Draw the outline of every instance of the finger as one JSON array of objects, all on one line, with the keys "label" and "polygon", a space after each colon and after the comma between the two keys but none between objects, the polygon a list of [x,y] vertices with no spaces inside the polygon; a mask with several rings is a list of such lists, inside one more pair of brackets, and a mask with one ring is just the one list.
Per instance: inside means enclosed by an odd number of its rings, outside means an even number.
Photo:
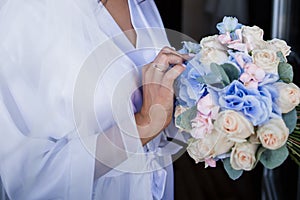
[{"label": "finger", "polygon": [[[154,65],[153,63],[149,63],[143,67],[143,87],[147,92],[147,88],[151,90],[152,92],[154,91],[158,91],[161,85],[161,82],[164,75],[164,72],[163,72],[159,70],[155,67],[152,65]],[[155,94],[154,96],[156,96]]]},{"label": "finger", "polygon": [[167,88],[172,92],[173,92],[173,85],[176,78],[185,70],[185,66],[180,64],[176,64],[178,65],[175,65],[170,69],[166,72],[162,80],[162,85]]},{"label": "finger", "polygon": [[146,72],[152,81],[156,82],[154,83],[159,83],[162,79],[164,75],[164,71],[165,72],[169,69],[171,65],[182,64],[186,59],[190,59],[191,58],[189,55],[185,54],[181,54],[175,51],[176,50],[170,47],[164,47],[157,56],[152,63],[147,66],[147,68]]},{"label": "finger", "polygon": [[160,50],[163,51],[175,51],[177,50],[173,47],[165,46]]},{"label": "finger", "polygon": [[196,55],[190,54],[182,54],[175,50],[175,48],[168,47],[164,47],[161,51],[163,53],[168,54],[172,54],[182,58],[184,60],[188,60],[194,57]]},{"label": "finger", "polygon": [[145,65],[142,70],[143,79],[141,80],[143,80],[143,84],[145,84],[153,82],[153,79],[155,71],[154,70],[152,66],[151,68],[151,64],[147,64],[149,65]]},{"label": "finger", "polygon": [[149,76],[151,76],[151,82],[153,83],[160,84],[165,73],[168,67],[162,66],[158,64],[154,63],[150,63],[150,66],[148,72]]},{"label": "finger", "polygon": [[153,61],[150,65],[153,69],[157,70],[163,74],[166,72],[169,67],[170,66],[158,63],[153,63]]},{"label": "finger", "polygon": [[167,70],[170,66],[170,65],[181,64],[185,61],[190,59],[191,58],[193,57],[188,54],[181,54],[176,51],[175,48],[168,47],[164,47],[159,53],[156,57],[152,63],[156,64],[157,65],[152,65],[157,68],[158,71],[162,71],[163,72]]},{"label": "finger", "polygon": [[182,56],[175,53],[168,52],[164,51],[161,51],[158,55],[154,61],[155,62],[156,60],[159,64],[160,63],[167,65],[174,64],[179,64],[183,62],[184,61],[186,60],[182,57]]}]

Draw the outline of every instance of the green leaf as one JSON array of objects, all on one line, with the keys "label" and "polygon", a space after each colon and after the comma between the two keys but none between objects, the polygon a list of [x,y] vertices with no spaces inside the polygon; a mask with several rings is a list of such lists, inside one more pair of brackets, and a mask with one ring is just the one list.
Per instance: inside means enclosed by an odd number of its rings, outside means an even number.
[{"label": "green leaf", "polygon": [[293,67],[289,64],[285,62],[280,62],[278,68],[278,73],[281,80],[286,83],[291,83],[293,80],[294,73],[293,72]]},{"label": "green leaf", "polygon": [[208,74],[197,78],[197,80],[198,82],[208,85],[218,88],[224,88],[225,86],[223,82],[222,82],[220,77],[218,75],[211,73]]},{"label": "green leaf", "polygon": [[271,150],[267,149],[267,150],[263,152],[260,158],[260,162],[267,168],[269,169],[273,169],[281,165],[286,159],[289,155],[289,153],[288,149],[285,144],[284,146],[276,150]]},{"label": "green leaf", "polygon": [[[222,64],[222,66],[215,63],[212,63],[210,66],[211,72],[205,75],[198,78],[197,81],[204,84],[209,85],[213,87],[219,88],[221,89],[230,84],[231,81],[227,74],[227,73],[232,74],[231,78],[234,79],[240,74],[236,75],[237,72],[234,70],[238,70],[235,67],[230,64],[226,64],[223,66]],[[231,69],[232,67],[236,69]]]},{"label": "green leaf", "polygon": [[289,133],[292,133],[294,130],[297,124],[297,113],[296,109],[294,109],[288,113],[282,114],[282,117],[286,125],[289,129]]},{"label": "green leaf", "polygon": [[188,131],[192,129],[191,124],[191,120],[195,118],[197,114],[197,107],[195,106],[185,111],[181,114],[178,116],[177,117],[175,121],[176,125],[182,129]]},{"label": "green leaf", "polygon": [[197,78],[197,81],[204,84],[211,85],[222,84],[222,82],[218,79],[220,79],[216,74],[210,73],[208,74]]},{"label": "green leaf", "polygon": [[215,63],[213,63],[210,65],[211,71],[211,73],[216,75],[217,79],[218,80],[220,81],[226,86],[230,84],[230,80],[225,71],[221,66]]},{"label": "green leaf", "polygon": [[227,158],[222,160],[223,162],[224,168],[227,173],[231,179],[235,180],[239,178],[243,173],[243,170],[237,170],[233,169],[230,163],[230,158]]},{"label": "green leaf", "polygon": [[281,51],[278,51],[277,54],[278,59],[279,57],[280,62],[286,62],[286,58],[285,57]]},{"label": "green leaf", "polygon": [[233,65],[229,63],[224,63],[226,64],[219,65],[215,63],[212,63],[210,66],[211,71],[209,74],[202,76],[197,79],[198,82],[209,85],[213,87],[219,88],[221,89],[228,85],[234,80],[238,80],[240,73],[240,71]]},{"label": "green leaf", "polygon": [[231,82],[235,80],[238,80],[240,75],[240,71],[233,65],[229,63],[224,63],[226,64],[222,64],[221,66],[225,72],[230,81]]},{"label": "green leaf", "polygon": [[254,166],[258,165],[257,164],[260,160],[261,156],[267,149],[262,146],[260,146],[256,153],[256,162]]}]

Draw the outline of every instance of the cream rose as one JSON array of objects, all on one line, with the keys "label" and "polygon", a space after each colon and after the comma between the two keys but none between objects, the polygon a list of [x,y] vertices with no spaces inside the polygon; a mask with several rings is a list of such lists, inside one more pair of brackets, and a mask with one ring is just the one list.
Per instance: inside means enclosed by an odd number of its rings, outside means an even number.
[{"label": "cream rose", "polygon": [[187,151],[190,156],[194,159],[196,163],[204,161],[207,159],[215,157],[215,156],[223,154],[229,152],[232,147],[234,144],[234,142],[230,141],[221,133],[214,130],[213,129],[212,133],[206,135],[206,137],[199,139],[192,139],[187,148]]},{"label": "cream rose", "polygon": [[287,45],[287,44],[284,40],[280,40],[280,39],[275,38],[269,41],[268,42],[269,45],[271,49],[272,49],[276,51],[281,51],[282,53],[285,57],[289,55],[291,51],[291,47]]},{"label": "cream rose", "polygon": [[242,39],[244,43],[246,43],[248,51],[252,51],[254,49],[260,49],[265,47],[266,43],[263,39],[263,35],[264,33],[262,29],[257,26],[251,26],[253,27],[247,26],[243,26],[242,29]]},{"label": "cream rose", "polygon": [[202,162],[207,158],[211,157],[211,153],[213,149],[215,143],[216,142],[210,139],[194,139],[189,142],[187,149],[188,154],[194,159],[196,163]]},{"label": "cream rose", "polygon": [[226,51],[227,49],[227,47],[220,43],[219,38],[218,40],[218,35],[214,35],[212,36],[208,36],[203,38],[200,42],[201,49],[202,48],[207,48],[205,47],[217,49],[222,51]]},{"label": "cream rose", "polygon": [[289,83],[289,84],[282,82],[277,82],[273,85],[277,88],[279,95],[279,96],[276,102],[280,109],[281,109],[282,113],[287,113],[294,109],[300,102],[300,90],[298,86],[293,83]]},{"label": "cream rose", "polygon": [[259,145],[255,144],[252,144],[248,142],[243,142],[245,143],[236,143],[232,150],[230,160],[231,165],[233,169],[238,170],[244,170],[249,171],[253,169],[255,165],[256,161],[256,157],[255,156],[257,149]]},{"label": "cream rose", "polygon": [[278,74],[278,71],[279,59],[277,56],[277,55],[276,51],[268,49],[263,49],[261,50],[253,50],[252,59],[253,57],[253,63],[262,69],[266,72],[276,74]]},{"label": "cream rose", "polygon": [[202,64],[206,66],[210,66],[211,62],[212,63],[222,64],[228,60],[228,56],[226,52],[221,50],[215,49],[216,48],[204,47],[206,48],[202,48],[200,52],[200,56],[199,59]]},{"label": "cream rose", "polygon": [[283,146],[286,142],[288,138],[289,133],[289,129],[286,126],[284,122],[281,118],[274,118],[270,120],[269,121],[269,122],[263,125],[258,127],[257,132],[258,137],[263,147],[273,150],[277,149]]},{"label": "cream rose", "polygon": [[228,139],[224,134],[219,132],[215,130],[216,131],[212,133],[217,135],[217,137],[216,142],[214,147],[211,153],[213,158],[214,157],[215,157],[222,154],[227,153],[229,152],[234,145],[235,143],[231,140]]},{"label": "cream rose", "polygon": [[227,138],[233,141],[238,142],[244,142],[246,138],[247,138],[253,134],[254,134],[254,128],[250,121],[245,118],[242,114],[232,110],[227,110],[220,112],[218,117],[214,123],[215,129],[216,129],[226,135]]}]

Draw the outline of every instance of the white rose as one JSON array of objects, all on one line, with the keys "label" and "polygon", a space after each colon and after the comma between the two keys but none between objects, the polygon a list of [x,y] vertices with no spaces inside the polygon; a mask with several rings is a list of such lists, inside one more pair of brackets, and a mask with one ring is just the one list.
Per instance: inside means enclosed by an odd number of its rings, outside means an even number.
[{"label": "white rose", "polygon": [[220,43],[219,38],[218,40],[218,35],[214,35],[212,36],[208,36],[203,38],[200,42],[201,49],[202,48],[207,48],[205,47],[217,49],[223,51],[227,51],[227,47]]},{"label": "white rose", "polygon": [[274,118],[270,120],[269,121],[269,122],[263,125],[258,127],[257,131],[257,135],[263,147],[273,150],[277,149],[283,146],[286,142],[288,138],[289,133],[289,129],[286,126],[284,122],[281,118]]},{"label": "white rose", "polygon": [[219,113],[218,117],[214,123],[215,129],[216,129],[226,135],[227,138],[233,141],[238,142],[244,142],[246,138],[247,138],[253,134],[254,134],[254,128],[253,126],[248,119],[245,118],[242,114],[232,110],[226,110]]},{"label": "white rose", "polygon": [[235,143],[231,140],[230,140],[221,132],[219,132],[215,130],[214,132],[213,130],[213,134],[216,134],[217,136],[216,142],[214,147],[211,153],[213,158],[214,157],[215,157],[222,154],[228,153],[231,149]]},{"label": "white rose", "polygon": [[204,158],[209,158],[213,149],[213,147],[215,143],[213,140],[199,139],[191,139],[189,143],[187,149],[188,154],[194,159],[196,163],[201,162],[202,162],[206,159]]},{"label": "white rose", "polygon": [[264,31],[260,28],[257,26],[253,26],[251,27],[247,26],[243,26],[242,29],[242,39],[245,44],[246,42],[247,48],[250,51],[254,49],[259,49],[264,47],[266,43],[263,39],[263,37]]},{"label": "white rose", "polygon": [[206,48],[202,48],[200,52],[200,56],[199,59],[202,64],[207,67],[209,67],[211,63],[221,64],[225,63],[228,59],[228,56],[226,52],[221,50],[215,49],[216,48],[204,47]]},{"label": "white rose", "polygon": [[205,159],[215,157],[215,156],[229,152],[232,147],[234,144],[233,142],[228,140],[224,135],[214,130],[213,129],[212,133],[206,135],[206,137],[197,140],[193,139],[189,142],[187,149],[188,154],[194,159],[196,163],[204,161]]},{"label": "white rose", "polygon": [[279,59],[277,56],[277,55],[276,51],[268,49],[263,49],[261,50],[253,50],[252,59],[253,57],[253,63],[268,73],[278,74],[278,71]]},{"label": "white rose", "polygon": [[287,44],[284,40],[280,40],[280,39],[275,38],[273,39],[269,41],[268,42],[269,46],[270,44],[270,48],[276,51],[281,51],[282,53],[285,57],[289,55],[291,51],[291,47],[287,45]]},{"label": "white rose", "polygon": [[238,170],[244,170],[249,171],[253,169],[255,165],[256,161],[256,157],[255,156],[257,149],[259,145],[255,144],[252,144],[248,142],[243,142],[245,143],[236,143],[232,150],[230,160],[231,165],[233,169]]},{"label": "white rose", "polygon": [[282,82],[277,82],[273,85],[277,88],[279,95],[279,96],[276,102],[280,109],[281,109],[282,113],[287,113],[294,109],[300,102],[300,90],[298,86],[293,83],[289,83],[289,84]]}]

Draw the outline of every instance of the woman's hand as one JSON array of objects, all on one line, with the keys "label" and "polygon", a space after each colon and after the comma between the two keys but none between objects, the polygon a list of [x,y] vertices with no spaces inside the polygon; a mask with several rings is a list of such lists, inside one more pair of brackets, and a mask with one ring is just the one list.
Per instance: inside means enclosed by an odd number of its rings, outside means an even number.
[{"label": "woman's hand", "polygon": [[[143,67],[143,104],[140,112],[135,114],[135,117],[140,137],[143,145],[151,140],[161,132],[164,128],[168,126],[171,121],[173,112],[174,102],[174,98],[173,85],[174,81],[184,70],[183,62],[190,57],[187,55],[180,54],[173,49],[168,47],[164,47],[159,53],[153,62],[149,63]],[[171,64],[173,66],[170,68]]]}]

